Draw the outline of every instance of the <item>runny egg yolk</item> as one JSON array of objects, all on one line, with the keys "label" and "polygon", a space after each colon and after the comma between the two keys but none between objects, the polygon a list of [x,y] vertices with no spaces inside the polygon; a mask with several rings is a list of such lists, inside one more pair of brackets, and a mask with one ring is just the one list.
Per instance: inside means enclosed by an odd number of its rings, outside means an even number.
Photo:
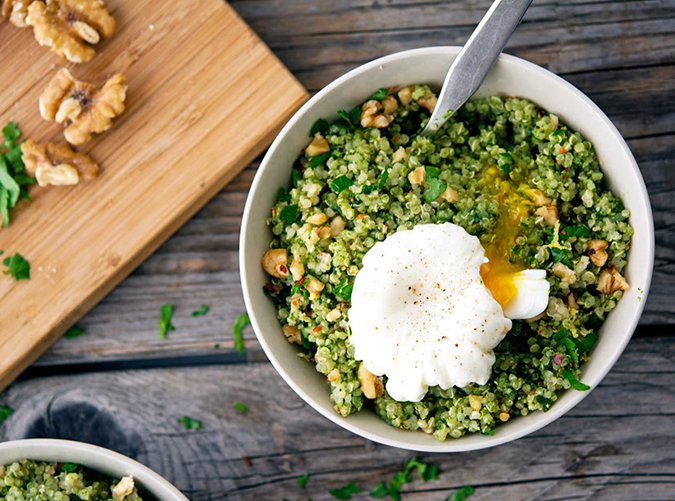
[{"label": "runny egg yolk", "polygon": [[481,266],[480,275],[486,287],[495,299],[503,309],[515,296],[517,291],[514,278],[516,274],[524,270],[524,266],[510,262],[509,257],[515,244],[521,222],[528,216],[533,207],[533,203],[516,190],[510,180],[503,178],[499,170],[491,167],[486,170],[482,182],[489,186],[495,193],[494,197],[499,204],[499,216],[492,241],[485,246],[485,256],[489,261]]}]

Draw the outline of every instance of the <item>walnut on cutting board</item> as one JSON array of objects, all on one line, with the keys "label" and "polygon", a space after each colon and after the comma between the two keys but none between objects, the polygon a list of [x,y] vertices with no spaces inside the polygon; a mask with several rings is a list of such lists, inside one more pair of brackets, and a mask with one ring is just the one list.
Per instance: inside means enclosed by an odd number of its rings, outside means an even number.
[{"label": "walnut on cutting board", "polygon": [[86,154],[74,152],[69,145],[48,143],[40,144],[28,139],[21,145],[22,157],[26,171],[29,175],[34,176],[41,187],[49,185],[58,186],[73,185],[78,183],[81,179],[87,181],[95,178],[98,174],[98,165]]},{"label": "walnut on cutting board", "polygon": [[17,27],[22,28],[27,26],[26,19],[28,12],[28,7],[33,0],[2,0],[0,8],[0,14],[4,17],[9,19],[10,23]]},{"label": "walnut on cutting board", "polygon": [[91,139],[92,133],[100,133],[109,129],[112,125],[113,118],[120,115],[125,109],[126,87],[123,74],[117,74],[112,77],[100,88],[92,84],[74,79],[68,69],[62,68],[51,80],[39,98],[39,107],[41,116],[47,121],[55,121],[60,124],[69,123],[64,133],[66,140],[73,145],[79,145]]},{"label": "walnut on cutting board", "polygon": [[93,46],[99,42],[101,37],[109,37],[114,33],[116,25],[114,18],[108,13],[102,0],[33,0],[28,7],[25,23],[33,27],[35,39],[41,46],[50,47],[53,51],[74,63],[83,63],[91,60],[95,54],[95,50]]}]

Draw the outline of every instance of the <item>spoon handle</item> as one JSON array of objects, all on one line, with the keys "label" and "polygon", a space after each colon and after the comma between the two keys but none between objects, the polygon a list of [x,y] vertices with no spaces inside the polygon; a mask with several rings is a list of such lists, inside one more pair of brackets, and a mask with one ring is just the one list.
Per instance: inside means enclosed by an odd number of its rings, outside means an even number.
[{"label": "spoon handle", "polygon": [[426,135],[432,134],[474,94],[478,89],[533,0],[495,0],[451,66],[444,82],[437,104],[429,121],[423,132]]}]

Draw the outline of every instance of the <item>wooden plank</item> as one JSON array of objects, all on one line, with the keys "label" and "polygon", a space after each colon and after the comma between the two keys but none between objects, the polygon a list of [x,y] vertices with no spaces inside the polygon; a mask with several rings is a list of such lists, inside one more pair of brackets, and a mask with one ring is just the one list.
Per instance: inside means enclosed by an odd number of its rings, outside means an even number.
[{"label": "wooden plank", "polygon": [[[32,190],[33,204],[22,203],[13,213],[12,225],[0,232],[0,248],[9,253],[20,252],[32,265],[31,281],[0,280],[0,388],[7,384],[74,322],[102,298],[227,183],[269,143],[281,125],[306,97],[305,91],[228,5],[218,0],[177,0],[140,3],[126,0],[108,2],[119,25],[114,37],[102,43],[94,62],[71,69],[77,78],[98,82],[115,72],[124,72],[129,88],[128,107],[112,129],[81,148],[102,164],[101,174],[97,180],[70,188]],[[0,25],[0,44],[3,58],[0,79],[13,82],[0,88],[0,123],[18,121],[26,137],[39,141],[62,140],[59,125],[43,121],[37,112],[37,98],[46,82],[64,62],[32,40],[31,29],[20,30],[3,21]]]},{"label": "wooden plank", "polygon": [[[267,363],[211,367],[92,373],[83,375],[19,380],[0,395],[0,405],[11,405],[16,411],[0,429],[0,440],[47,436],[83,440],[104,445],[139,459],[175,483],[193,501],[311,499],[322,501],[332,499],[327,490],[352,482],[369,489],[381,480],[389,480],[412,453],[373,444],[337,427],[302,402]],[[564,500],[670,500],[675,482],[675,450],[671,447],[675,397],[671,389],[675,346],[667,336],[634,339],[605,381],[572,412],[534,435],[494,449],[461,454],[421,455],[424,460],[439,465],[440,479],[426,483],[417,480],[403,488],[403,500],[440,500],[457,487],[471,483],[478,489],[472,500],[516,499],[545,501]],[[202,431],[185,431],[175,420],[184,415],[202,420]],[[306,472],[312,473],[305,492],[299,489],[295,480]],[[245,415],[232,407],[233,400],[246,404],[250,410]],[[364,492],[353,499],[371,499]],[[245,455],[250,458],[251,467],[241,458]]]}]

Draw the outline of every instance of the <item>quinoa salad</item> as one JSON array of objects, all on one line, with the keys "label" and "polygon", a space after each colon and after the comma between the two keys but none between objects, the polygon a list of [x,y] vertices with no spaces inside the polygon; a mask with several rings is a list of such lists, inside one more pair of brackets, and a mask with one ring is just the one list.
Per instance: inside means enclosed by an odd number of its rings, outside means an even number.
[{"label": "quinoa salad", "polygon": [[49,463],[24,459],[4,466],[0,466],[0,500],[15,501],[72,501],[76,500],[99,501],[142,501],[136,490],[132,476],[116,480],[72,463]]},{"label": "quinoa salad", "polygon": [[[378,90],[361,105],[316,122],[309,132],[308,145],[292,167],[290,189],[280,188],[267,223],[274,236],[261,264],[270,277],[265,290],[275,303],[282,334],[299,348],[299,353],[326,378],[335,411],[345,417],[366,407],[390,425],[407,430],[421,430],[442,441],[469,433],[494,434],[499,423],[537,411],[548,411],[563,390],[584,391],[580,370],[598,339],[598,329],[630,285],[622,275],[632,235],[628,209],[607,189],[593,145],[555,116],[523,98],[495,96],[467,102],[432,138],[418,135],[436,105],[436,96],[426,84]],[[387,377],[372,375],[354,356],[348,316],[353,285],[367,251],[385,238],[418,225],[453,223],[479,239],[487,257],[499,256],[516,268],[545,270],[550,290],[546,310],[532,319],[513,321],[513,326],[494,350],[495,359],[487,384],[448,388],[430,387],[420,402],[398,402],[386,392]]]}]

